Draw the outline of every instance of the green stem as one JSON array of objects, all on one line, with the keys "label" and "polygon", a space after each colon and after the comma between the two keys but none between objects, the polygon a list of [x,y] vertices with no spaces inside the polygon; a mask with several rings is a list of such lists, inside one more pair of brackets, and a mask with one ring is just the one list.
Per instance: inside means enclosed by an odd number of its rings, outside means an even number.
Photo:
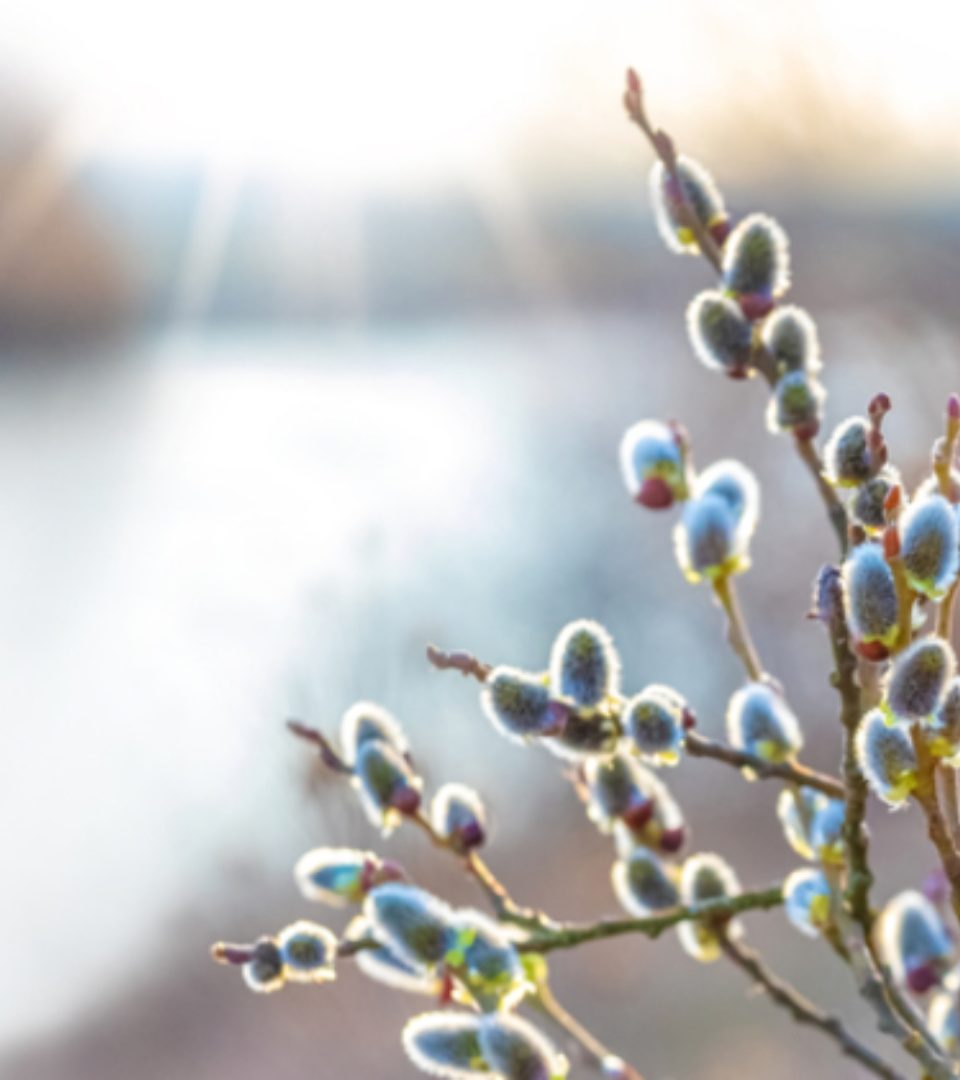
[{"label": "green stem", "polygon": [[744,618],[732,577],[728,574],[724,574],[712,581],[714,593],[726,615],[728,622],[728,641],[734,651],[740,659],[750,679],[759,682],[763,677],[764,671]]},{"label": "green stem", "polygon": [[521,952],[545,953],[561,949],[569,949],[584,943],[632,934],[638,934],[654,939],[673,926],[689,920],[723,920],[748,911],[767,910],[780,906],[783,901],[781,885],[763,890],[739,894],[738,896],[708,901],[692,907],[678,906],[645,918],[601,920],[595,923],[582,925],[558,924],[531,931],[530,936],[516,945]]}]

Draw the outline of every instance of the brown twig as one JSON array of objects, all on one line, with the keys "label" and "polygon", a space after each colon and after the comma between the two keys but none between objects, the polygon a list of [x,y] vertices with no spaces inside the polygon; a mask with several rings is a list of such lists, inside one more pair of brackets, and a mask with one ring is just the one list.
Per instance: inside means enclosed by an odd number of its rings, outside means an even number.
[{"label": "brown twig", "polygon": [[868,786],[860,768],[855,749],[856,735],[862,717],[861,694],[857,678],[857,661],[850,648],[848,629],[842,610],[837,610],[827,626],[835,668],[831,680],[840,698],[840,720],[843,731],[842,768],[845,790],[845,813],[842,833],[847,853],[847,873],[844,897],[848,909],[866,937],[870,934],[873,918],[869,897],[873,876],[869,864],[868,839],[865,821],[868,793]]},{"label": "brown twig", "polygon": [[606,1076],[618,1080],[643,1080],[641,1074],[631,1065],[613,1053],[560,1004],[545,980],[538,985],[536,995],[530,1002],[571,1038],[584,1052],[593,1065]]},{"label": "brown twig", "polygon": [[693,233],[700,251],[718,273],[722,273],[722,255],[719,247],[691,205],[678,170],[677,153],[672,139],[663,129],[653,129],[644,106],[642,81],[633,69],[629,69],[623,101],[629,117],[643,133],[663,164],[674,185],[684,224]]},{"label": "brown twig", "polygon": [[466,677],[472,677],[484,683],[493,667],[482,662],[467,652],[461,651],[445,651],[431,644],[426,647],[426,655],[429,662],[439,670],[456,670]]},{"label": "brown twig", "polygon": [[473,850],[464,856],[454,849],[450,841],[438,833],[422,810],[409,819],[423,831],[437,848],[444,850],[458,858],[469,875],[477,881],[498,918],[502,921],[533,930],[552,925],[549,919],[542,914],[522,907],[513,900],[508,891],[477,852]]},{"label": "brown twig", "polygon": [[954,847],[960,849],[960,799],[958,795],[956,770],[939,762],[935,766],[935,774],[939,781],[943,811],[946,818]]},{"label": "brown twig", "polygon": [[911,1003],[903,995],[877,951],[873,934],[865,933],[855,923],[846,909],[842,893],[842,868],[835,866],[824,866],[824,872],[831,885],[831,914],[833,933],[824,936],[853,973],[860,995],[875,1013],[879,1031],[897,1039],[905,1051],[923,1064],[925,1075],[951,1076],[949,1065]]},{"label": "brown twig", "polygon": [[[748,769],[761,778],[779,779],[808,786],[837,798],[844,798],[844,786],[839,779],[816,771],[796,762],[770,763],[754,755],[723,745],[695,732],[688,732],[685,738],[686,748],[692,757],[707,758],[719,761],[739,769]],[[453,668],[484,682],[491,667],[467,652],[446,653],[432,646],[428,651],[429,661],[442,670]],[[458,658],[456,663],[437,663],[433,656],[454,656]]]},{"label": "brown twig", "polygon": [[759,682],[763,677],[763,667],[758,655],[741,608],[732,575],[724,574],[713,581],[714,594],[726,614],[728,622],[727,636],[729,644],[743,664],[749,678]]},{"label": "brown twig", "polygon": [[936,633],[949,643],[952,639],[953,629],[953,617],[958,591],[960,591],[960,577],[950,587],[938,606],[936,621]]},{"label": "brown twig", "polygon": [[779,779],[813,788],[835,798],[843,799],[845,795],[845,785],[837,778],[814,770],[797,762],[771,763],[753,755],[716,742],[692,730],[685,735],[685,747],[690,756],[717,760],[739,769],[748,769],[759,778]]},{"label": "brown twig", "polygon": [[842,556],[846,554],[849,542],[847,514],[834,488],[829,483],[824,476],[822,459],[814,440],[795,437],[794,442],[798,456],[815,481],[817,489],[837,538]]},{"label": "brown twig", "polygon": [[951,904],[957,918],[960,923],[960,855],[953,841],[950,828],[941,809],[936,787],[936,761],[929,752],[920,727],[915,724],[912,730],[913,743],[917,759],[918,780],[912,796],[921,808],[926,820],[928,836],[937,852],[951,889]]},{"label": "brown twig", "polygon": [[299,738],[315,746],[325,766],[333,771],[343,775],[352,775],[354,770],[343,760],[320,730],[295,719],[288,719],[285,724],[290,732]]},{"label": "brown twig", "polygon": [[[722,252],[689,204],[676,168],[677,153],[673,140],[664,130],[654,128],[646,111],[641,80],[634,70],[630,69],[627,76],[627,86],[624,96],[624,104],[630,118],[642,131],[673,180],[680,199],[686,225],[694,234],[700,251],[717,273],[722,273]],[[824,477],[819,451],[812,439],[795,438],[794,442],[798,455],[814,479],[843,553],[845,553],[848,541],[846,512],[835,491]],[[759,341],[754,341],[754,363],[770,384],[776,380],[772,359]]]},{"label": "brown twig", "polygon": [[763,989],[774,1003],[787,1011],[797,1023],[814,1027],[838,1044],[844,1054],[857,1061],[873,1074],[888,1080],[905,1080],[905,1077],[852,1035],[839,1019],[828,1014],[804,997],[794,988],[767,968],[758,953],[722,934],[718,938],[725,955],[752,980],[754,984]]},{"label": "brown twig", "polygon": [[[464,857],[456,851],[450,841],[437,832],[427,816],[421,811],[406,817],[425,833],[437,847],[448,851],[460,859],[465,869],[481,886],[498,918],[521,926],[537,928],[547,923],[546,917],[538,913],[522,908],[513,901],[505,887],[478,854],[474,850]],[[322,760],[327,767],[341,775],[353,775],[353,769],[342,760],[322,732],[297,720],[287,720],[287,726],[291,732],[307,742],[317,747]],[[489,668],[471,657],[466,660],[469,673],[482,680],[485,676],[480,673]],[[460,669],[459,662],[440,665]],[[445,657],[464,654],[439,654]]]}]

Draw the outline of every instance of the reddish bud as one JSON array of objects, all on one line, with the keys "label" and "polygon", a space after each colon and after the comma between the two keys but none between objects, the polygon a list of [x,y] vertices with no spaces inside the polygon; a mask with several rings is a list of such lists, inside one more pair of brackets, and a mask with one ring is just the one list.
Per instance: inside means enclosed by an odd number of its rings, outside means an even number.
[{"label": "reddish bud", "polygon": [[679,421],[675,419],[671,419],[667,421],[667,426],[672,434],[675,443],[681,451],[688,451],[691,444],[690,436],[686,427]]},{"label": "reddish bud", "polygon": [[854,643],[854,651],[863,658],[872,662],[879,662],[888,658],[889,654],[889,648],[880,641],[865,642],[863,641],[858,641]]},{"label": "reddish bud", "polygon": [[696,714],[688,707],[683,710],[682,721],[683,730],[688,731],[694,729],[696,726],[697,721]]},{"label": "reddish bud", "polygon": [[907,973],[907,985],[914,994],[923,994],[940,983],[940,976],[934,963],[930,962],[910,969]]},{"label": "reddish bud", "polygon": [[437,999],[439,1004],[443,1005],[447,1005],[452,1002],[456,984],[453,976],[450,971],[445,969],[443,972]]},{"label": "reddish bud", "polygon": [[896,558],[900,555],[900,540],[898,530],[893,526],[889,526],[884,530],[883,537],[883,545],[884,557],[889,561]]},{"label": "reddish bud", "polygon": [[902,489],[899,484],[895,484],[889,490],[884,500],[884,511],[886,515],[893,515],[900,507],[902,503]]},{"label": "reddish bud", "polygon": [[800,441],[808,442],[816,438],[819,433],[821,425],[819,419],[813,419],[808,422],[794,427],[793,432],[796,439]]},{"label": "reddish bud", "polygon": [[772,311],[776,302],[771,296],[760,293],[739,294],[736,299],[744,316],[751,321],[755,321],[764,317]]},{"label": "reddish bud", "polygon": [[636,71],[631,67],[627,69],[626,80],[627,91],[633,95],[639,95],[641,91],[641,84],[640,79]]},{"label": "reddish bud", "polygon": [[960,395],[952,392],[948,398],[947,407],[947,416],[950,421],[960,421]]},{"label": "reddish bud", "polygon": [[622,819],[627,826],[632,830],[637,831],[641,830],[652,818],[654,809],[654,802],[650,799],[646,799],[632,806],[622,815]]},{"label": "reddish bud", "polygon": [[729,218],[724,217],[709,226],[708,231],[715,243],[722,248],[731,231],[731,224]]},{"label": "reddish bud", "polygon": [[550,701],[546,710],[546,721],[540,732],[545,737],[557,736],[563,733],[567,725],[571,712],[570,708],[564,703],[557,701]]},{"label": "reddish bud", "polygon": [[473,821],[464,826],[460,831],[458,839],[462,848],[466,850],[471,850],[484,844],[486,837],[485,831],[481,823],[477,821]]},{"label": "reddish bud", "polygon": [[666,853],[676,853],[684,846],[686,829],[682,826],[674,828],[665,830],[660,837],[659,844],[660,850]]},{"label": "reddish bud", "polygon": [[892,408],[891,398],[886,393],[880,392],[873,397],[870,402],[868,408],[868,413],[871,419],[876,423]]},{"label": "reddish bud", "polygon": [[411,786],[402,786],[393,796],[390,801],[390,805],[400,813],[406,816],[411,816],[417,813],[421,805],[421,794],[417,789]]},{"label": "reddish bud", "polygon": [[656,476],[650,476],[643,481],[635,499],[638,504],[650,509],[663,509],[668,508],[674,503],[674,496],[670,486],[665,480]]}]

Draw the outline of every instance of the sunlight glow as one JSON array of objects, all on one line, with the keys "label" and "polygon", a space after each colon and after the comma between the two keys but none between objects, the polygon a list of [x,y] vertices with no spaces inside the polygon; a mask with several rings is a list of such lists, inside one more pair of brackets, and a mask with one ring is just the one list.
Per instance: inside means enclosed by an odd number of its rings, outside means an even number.
[{"label": "sunlight glow", "polygon": [[283,0],[171,0],[167,3],[96,0],[68,5],[58,0],[0,1],[4,29],[0,60],[26,71],[70,109],[87,113],[101,127],[103,152],[164,159],[194,155],[230,168],[307,176],[331,187],[399,187],[434,183],[477,171],[543,131],[547,117],[563,117],[563,137],[589,160],[603,159],[598,130],[619,117],[599,117],[589,103],[616,92],[626,63],[637,64],[669,115],[699,116],[774,93],[794,76],[828,71],[836,105],[867,100],[879,114],[887,110],[928,134],[960,105],[960,86],[946,78],[960,24],[960,8],[941,0],[917,0],[910,8],[909,25],[938,28],[936,34],[910,33],[903,13],[865,0],[810,0],[800,21],[792,5],[759,5],[743,0],[713,6],[697,0],[676,0],[670,5],[618,0],[604,4],[491,1],[477,9],[441,0],[355,0],[348,4]]}]

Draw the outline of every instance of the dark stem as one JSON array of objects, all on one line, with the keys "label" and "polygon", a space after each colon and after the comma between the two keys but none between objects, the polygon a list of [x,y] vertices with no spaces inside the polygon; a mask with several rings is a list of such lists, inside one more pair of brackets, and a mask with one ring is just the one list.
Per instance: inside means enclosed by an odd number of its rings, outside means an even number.
[{"label": "dark stem", "polygon": [[843,835],[847,853],[847,874],[844,898],[848,910],[867,938],[874,922],[869,900],[873,879],[868,858],[868,841],[865,823],[868,789],[856,756],[855,741],[862,714],[860,688],[857,678],[857,662],[850,648],[847,625],[842,612],[837,612],[828,627],[834,663],[832,683],[840,698],[840,720],[843,730],[842,768],[846,790]]},{"label": "dark stem", "polygon": [[353,769],[345,763],[322,732],[296,719],[288,719],[286,723],[288,728],[294,735],[316,747],[325,766],[335,772],[345,775],[353,775]]},{"label": "dark stem", "polygon": [[537,993],[532,1002],[582,1049],[595,1067],[608,1077],[616,1077],[616,1080],[643,1080],[641,1074],[632,1066],[606,1048],[600,1041],[560,1004],[547,983],[543,982],[538,986]]},{"label": "dark stem", "polygon": [[670,928],[682,922],[693,920],[723,920],[748,911],[767,910],[780,906],[783,901],[781,886],[777,885],[764,890],[739,894],[738,896],[708,901],[692,907],[678,906],[645,918],[623,919],[607,919],[584,925],[558,924],[533,931],[527,939],[518,943],[518,949],[522,952],[546,953],[560,949],[570,949],[583,943],[632,934],[638,934],[654,939]]},{"label": "dark stem", "polygon": [[425,833],[435,846],[450,853],[459,859],[467,872],[478,882],[499,920],[535,931],[551,924],[543,914],[522,907],[514,901],[505,887],[475,850],[464,856],[453,848],[450,842],[436,831],[429,819],[422,811],[408,818]]},{"label": "dark stem", "polygon": [[845,786],[838,778],[821,773],[795,762],[772,763],[749,753],[716,742],[692,730],[685,735],[685,748],[691,757],[706,758],[716,760],[740,769],[748,769],[758,777],[765,779],[777,779],[806,786],[822,792],[832,797],[841,799],[845,797]]},{"label": "dark stem", "polygon": [[856,1060],[874,1075],[890,1080],[905,1080],[907,1079],[852,1035],[838,1018],[828,1014],[804,997],[793,987],[767,968],[759,954],[724,935],[720,935],[720,944],[727,957],[759,987],[763,988],[773,1002],[787,1011],[797,1023],[814,1027],[838,1044],[844,1054]]},{"label": "dark stem", "polygon": [[951,902],[955,915],[960,923],[960,853],[954,845],[950,829],[940,807],[936,786],[936,761],[930,754],[918,725],[914,725],[912,733],[918,764],[918,782],[912,796],[920,806],[926,818],[928,837],[936,849],[951,889]]},{"label": "dark stem", "polygon": [[426,647],[426,655],[429,662],[439,670],[457,670],[466,677],[473,677],[484,683],[492,669],[491,665],[485,664],[470,654],[463,651],[445,651],[431,644]]},{"label": "dark stem", "polygon": [[720,249],[689,201],[678,171],[676,149],[670,136],[661,129],[653,129],[646,112],[641,81],[632,68],[628,73],[627,89],[624,96],[624,105],[630,118],[647,138],[674,184],[674,189],[680,204],[683,223],[693,233],[700,251],[718,274],[722,272],[722,258]]},{"label": "dark stem", "polygon": [[823,475],[823,465],[817,446],[812,440],[796,437],[794,441],[798,456],[811,474],[814,480],[839,544],[841,555],[846,555],[849,541],[847,516],[846,512],[835,491]]}]

